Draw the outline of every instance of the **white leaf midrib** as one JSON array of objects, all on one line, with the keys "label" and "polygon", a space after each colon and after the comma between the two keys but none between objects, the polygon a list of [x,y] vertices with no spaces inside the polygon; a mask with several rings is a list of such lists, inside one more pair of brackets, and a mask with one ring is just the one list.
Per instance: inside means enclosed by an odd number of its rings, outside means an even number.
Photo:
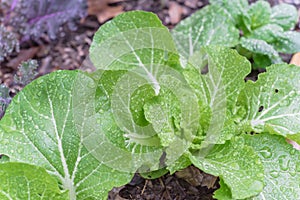
[{"label": "white leaf midrib", "polygon": [[[61,162],[63,167],[64,175],[64,180],[62,180],[64,188],[69,190],[69,195],[70,199],[75,200],[76,200],[76,189],[73,184],[68,167],[66,158],[63,151],[62,140],[59,135],[58,129],[54,113],[53,103],[50,97],[48,90],[47,91],[47,96],[49,103],[51,111],[51,119],[54,129],[55,134],[57,141],[58,144],[57,145],[60,156]],[[66,122],[67,121],[64,121],[64,126]],[[68,111],[69,113],[69,110]]]},{"label": "white leaf midrib", "polygon": [[[139,64],[139,66],[143,68],[143,69],[146,73],[146,74],[152,83],[155,91],[155,94],[158,95],[160,90],[160,85],[158,81],[156,79],[146,67],[143,62],[142,62],[140,58],[136,53],[134,48],[133,47],[124,35],[122,31],[120,30],[118,26],[115,26],[120,32],[123,37],[124,40],[130,49],[137,60]],[[152,44],[153,46],[153,39],[151,34],[151,38]],[[153,49],[152,50],[153,52]]]},{"label": "white leaf midrib", "polygon": [[4,192],[3,190],[1,191],[0,192],[2,194],[10,200],[14,200],[13,199],[10,195],[11,194]]},{"label": "white leaf midrib", "polygon": [[[289,97],[290,97],[290,95],[295,91],[292,91],[290,92],[286,95],[283,97],[278,101],[266,109],[262,111],[260,115],[255,119],[259,119],[258,120],[260,119],[269,112],[273,109],[275,108],[281,103]],[[260,101],[260,96],[259,99]]]}]

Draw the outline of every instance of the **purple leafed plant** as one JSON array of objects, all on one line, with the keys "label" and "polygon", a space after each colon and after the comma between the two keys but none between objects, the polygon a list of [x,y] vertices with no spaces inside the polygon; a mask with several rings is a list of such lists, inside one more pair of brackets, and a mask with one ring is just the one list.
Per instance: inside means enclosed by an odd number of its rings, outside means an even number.
[{"label": "purple leafed plant", "polygon": [[9,94],[9,89],[3,84],[1,84],[0,87],[0,119],[2,118],[8,105],[10,104],[11,98]]},{"label": "purple leafed plant", "polygon": [[18,72],[14,77],[14,83],[20,85],[25,86],[34,80],[38,74],[37,70],[38,66],[38,62],[35,60],[29,60],[20,64]]},{"label": "purple leafed plant", "polygon": [[19,49],[19,45],[18,41],[15,36],[14,33],[12,33],[5,28],[4,26],[0,25],[0,62],[2,62],[6,56],[13,52],[14,50],[18,51]]},{"label": "purple leafed plant", "polygon": [[[36,60],[28,60],[28,61],[21,63],[18,70],[17,74],[14,77],[14,85],[19,85],[23,87],[25,86],[35,79],[38,74],[37,72],[38,64]],[[0,121],[1,119],[5,113],[6,109],[10,103],[11,101],[11,97],[9,93],[9,89],[6,85],[2,84],[0,86]],[[19,92],[19,90],[16,91]]]},{"label": "purple leafed plant", "polygon": [[76,22],[87,14],[87,7],[86,0],[4,0],[3,3],[7,6],[7,11],[5,19],[5,24],[14,27],[16,31],[23,35],[25,39],[30,37],[33,39],[38,39],[43,33],[47,33],[51,39],[55,39],[57,35],[61,31],[64,24],[68,25],[69,29],[74,30],[76,29]]}]

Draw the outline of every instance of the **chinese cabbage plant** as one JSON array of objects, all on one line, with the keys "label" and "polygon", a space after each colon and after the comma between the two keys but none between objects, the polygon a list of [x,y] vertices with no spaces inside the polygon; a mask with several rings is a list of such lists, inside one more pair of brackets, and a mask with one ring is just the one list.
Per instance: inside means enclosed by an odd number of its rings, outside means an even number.
[{"label": "chinese cabbage plant", "polygon": [[[113,187],[123,185],[129,182],[135,172],[154,178],[169,172],[173,173],[192,164],[207,173],[220,177],[220,188],[215,193],[216,199],[300,199],[300,153],[285,141],[288,138],[300,143],[300,78],[300,68],[294,65],[278,64],[268,67],[266,72],[259,75],[257,82],[243,81],[251,70],[251,63],[235,50],[219,46],[208,46],[196,40],[197,48],[192,49],[175,43],[172,35],[154,14],[141,11],[132,11],[120,15],[102,26],[95,35],[90,50],[90,58],[95,68],[94,72],[90,73],[79,71],[58,71],[39,78],[28,85],[14,97],[0,123],[0,153],[8,159],[1,159],[0,193],[1,199],[106,199],[108,191]],[[224,25],[221,29],[229,34],[236,32],[233,27]],[[198,37],[211,37],[210,33],[203,32]],[[225,44],[215,38],[210,38],[216,44]],[[182,52],[183,48],[188,48],[188,53]],[[204,21],[202,25],[211,26]]]},{"label": "chinese cabbage plant", "polygon": [[264,68],[271,64],[283,62],[279,53],[285,53],[289,54],[299,52],[300,50],[300,33],[295,31],[291,31],[296,25],[298,17],[297,9],[293,6],[288,4],[279,4],[271,8],[270,4],[266,1],[259,0],[249,6],[248,0],[210,0],[211,5],[205,7],[186,19],[182,21],[173,29],[172,33],[180,53],[187,56],[191,56],[195,51],[199,51],[203,45],[216,44],[231,47],[235,47],[239,53],[253,60],[253,68]]}]

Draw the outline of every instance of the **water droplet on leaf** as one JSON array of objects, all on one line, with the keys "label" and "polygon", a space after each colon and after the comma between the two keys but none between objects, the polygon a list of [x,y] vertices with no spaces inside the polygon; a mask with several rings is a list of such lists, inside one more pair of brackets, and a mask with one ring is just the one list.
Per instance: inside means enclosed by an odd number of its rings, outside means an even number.
[{"label": "water droplet on leaf", "polygon": [[295,154],[297,150],[293,148],[290,150],[290,154],[292,155],[296,155]]},{"label": "water droplet on leaf", "polygon": [[270,176],[272,176],[274,178],[278,178],[279,176],[279,172],[277,171],[272,171],[270,172]]},{"label": "water droplet on leaf", "polygon": [[257,180],[253,182],[249,189],[254,191],[261,192],[263,190],[264,184],[263,182],[259,181],[258,182]]},{"label": "water droplet on leaf", "polygon": [[260,154],[265,158],[268,158],[272,157],[272,153],[270,148],[268,147],[264,147],[264,148],[260,150]]},{"label": "water droplet on leaf", "polygon": [[262,173],[257,174],[258,177],[264,177],[264,174]]},{"label": "water droplet on leaf", "polygon": [[43,82],[43,80],[44,79],[41,78],[37,79],[37,83],[40,84],[44,83]]},{"label": "water droplet on leaf", "polygon": [[233,154],[233,158],[234,157],[238,156],[238,152],[234,152]]},{"label": "water droplet on leaf", "polygon": [[280,104],[280,106],[286,106],[290,105],[290,100],[288,99],[283,100]]},{"label": "water droplet on leaf", "polygon": [[230,165],[232,169],[239,170],[240,168],[239,164],[237,163],[231,163],[231,165]]},{"label": "water droplet on leaf", "polygon": [[94,82],[90,82],[88,85],[89,88],[94,89],[95,87],[95,83]]},{"label": "water droplet on leaf", "polygon": [[295,177],[297,173],[296,171],[292,170],[293,171],[289,171],[289,174],[293,177]]},{"label": "water droplet on leaf", "polygon": [[296,162],[298,162],[296,166],[296,171],[299,172],[300,172],[300,165],[299,161]]},{"label": "water droplet on leaf", "polygon": [[281,170],[286,171],[289,169],[290,160],[289,159],[286,155],[283,155],[279,157],[279,165]]},{"label": "water droplet on leaf", "polygon": [[18,146],[17,153],[22,154],[23,152],[23,148],[19,147]]}]

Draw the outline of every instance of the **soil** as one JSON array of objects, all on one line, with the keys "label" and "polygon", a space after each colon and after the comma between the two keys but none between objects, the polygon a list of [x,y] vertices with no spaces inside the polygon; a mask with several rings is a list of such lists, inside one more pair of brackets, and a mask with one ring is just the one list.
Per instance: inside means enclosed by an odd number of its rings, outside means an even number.
[{"label": "soil", "polygon": [[217,178],[200,171],[192,166],[188,168],[176,173],[173,175],[168,174],[159,178],[154,180],[144,179],[140,176],[136,174],[133,179],[130,183],[124,186],[118,188],[114,188],[109,194],[109,200],[118,199],[116,200],[133,199],[142,199],[153,200],[170,199],[179,200],[183,199],[204,200],[211,200],[213,192],[219,187],[218,183]]},{"label": "soil", "polygon": [[[94,34],[101,24],[122,11],[137,10],[141,10],[150,11],[156,13],[165,25],[172,28],[182,19],[190,15],[197,10],[208,4],[208,0],[106,0],[108,2],[104,10],[98,11],[97,15],[89,15],[79,23],[78,29],[74,32],[66,30],[64,36],[52,41],[45,35],[39,43],[28,41],[22,43],[20,52],[14,53],[0,64],[0,84],[3,83],[9,87],[12,96],[22,87],[14,82],[13,77],[18,71],[18,67],[21,62],[30,59],[35,59],[39,62],[38,77],[59,69],[66,70],[72,70],[80,68],[87,55]],[[136,174],[130,183],[121,187],[112,189],[109,195],[108,199],[115,199],[119,200],[130,199],[145,199],[149,200],[164,199],[189,200],[187,199],[200,200],[209,200],[213,199],[213,192],[219,187],[217,178],[200,171],[196,168],[192,166],[182,171],[172,175],[168,174],[153,180],[147,180]],[[300,8],[300,1],[294,0],[268,0],[273,5],[281,2],[292,3]],[[287,55],[285,60],[289,60],[291,56]],[[258,72],[253,74],[254,78]]]}]

